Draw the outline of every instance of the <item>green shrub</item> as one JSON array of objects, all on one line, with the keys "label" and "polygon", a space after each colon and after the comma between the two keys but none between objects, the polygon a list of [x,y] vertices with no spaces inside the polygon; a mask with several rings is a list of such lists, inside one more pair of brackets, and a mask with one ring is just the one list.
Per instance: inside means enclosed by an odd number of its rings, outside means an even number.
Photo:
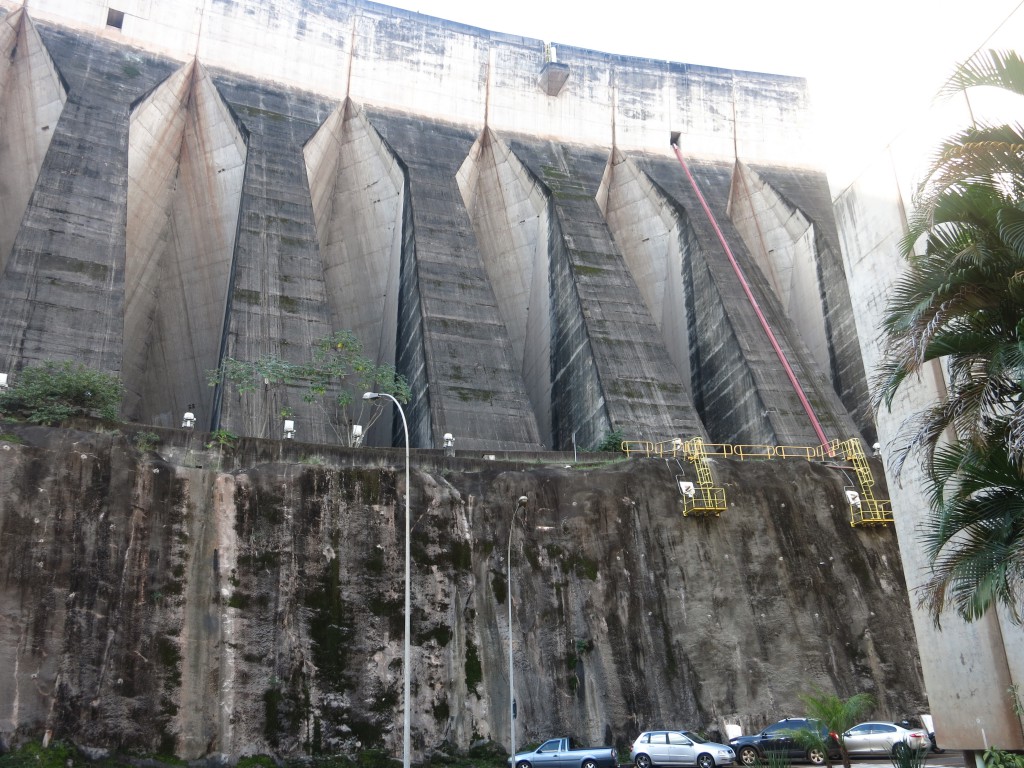
[{"label": "green shrub", "polygon": [[210,433],[210,441],[207,445],[208,448],[219,447],[232,447],[237,440],[238,436],[225,429],[219,429]]},{"label": "green shrub", "polygon": [[910,749],[906,744],[897,744],[889,758],[894,768],[923,768],[926,764],[928,749],[914,750]]},{"label": "green shrub", "polygon": [[596,446],[594,450],[600,452],[622,452],[621,444],[624,439],[624,433],[620,430],[616,429],[608,433],[600,443]]},{"label": "green shrub", "polygon": [[117,420],[123,395],[123,386],[116,376],[91,369],[79,363],[68,361],[61,363],[47,361],[40,365],[26,368],[19,372],[8,389],[0,391],[0,412],[32,423],[48,425],[58,423],[74,416],[97,416],[111,421]]},{"label": "green shrub", "polygon": [[260,754],[262,755],[253,755],[241,757],[236,764],[236,768],[276,768],[276,764],[272,756]]},{"label": "green shrub", "polygon": [[990,747],[983,753],[983,761],[987,768],[1024,768],[1024,755],[1005,751],[994,747]]},{"label": "green shrub", "polygon": [[161,442],[159,437],[156,433],[149,431],[139,431],[133,437],[133,441],[136,447],[142,452],[147,452],[152,450]]},{"label": "green shrub", "polygon": [[0,756],[0,768],[63,768],[77,756],[77,751],[70,745],[60,741],[54,741],[45,750],[39,742],[30,742],[7,754]]}]

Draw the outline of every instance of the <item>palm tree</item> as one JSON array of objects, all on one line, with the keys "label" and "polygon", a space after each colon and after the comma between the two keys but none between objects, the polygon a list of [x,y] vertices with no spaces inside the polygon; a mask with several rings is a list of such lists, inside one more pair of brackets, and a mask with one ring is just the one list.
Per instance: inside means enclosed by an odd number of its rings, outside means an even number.
[{"label": "palm tree", "polygon": [[929,491],[938,512],[934,527],[925,533],[929,555],[933,562],[932,576],[924,586],[925,599],[935,607],[935,615],[940,615],[948,600],[959,614],[968,620],[980,618],[991,604],[1001,603],[1019,624],[1024,580],[1024,487],[1019,462],[1011,459],[1006,449],[1008,441],[994,440],[982,443],[962,442],[940,448],[935,455]]},{"label": "palm tree", "polygon": [[[846,699],[841,698],[834,694],[828,694],[818,691],[800,697],[806,708],[808,718],[819,721],[827,728],[829,736],[835,739],[838,744],[843,766],[847,768],[851,768],[851,761],[843,740],[843,734],[860,721],[875,705],[874,699],[867,693],[856,694]],[[809,747],[816,746],[823,749],[828,768],[832,767],[831,752],[827,740],[819,733],[809,731],[801,735]]]},{"label": "palm tree", "polygon": [[[947,190],[968,184],[999,186],[1006,175],[1024,179],[1024,132],[1020,124],[998,124],[976,123],[946,140],[939,146],[929,170],[919,188],[915,206],[919,213],[928,214],[929,202]],[[978,53],[960,66],[940,91],[940,96],[948,98],[978,87],[993,87],[1013,94],[1024,95],[1024,62],[1016,52],[989,50]]]},{"label": "palm tree", "polygon": [[948,398],[917,415],[908,423],[898,457],[897,470],[910,450],[920,449],[928,466],[942,437],[950,428],[958,439],[976,441],[988,434],[994,421],[1008,420],[1011,453],[1020,457],[1024,444],[1024,387],[1024,351],[1021,346],[1024,311],[1024,212],[1013,206],[1024,203],[1024,188],[1018,199],[988,186],[952,187],[933,203],[927,224],[918,211],[906,241],[908,248],[922,235],[925,239],[924,255],[906,254],[908,269],[893,287],[883,325],[887,350],[876,379],[878,399],[889,407],[903,383],[933,361],[943,361],[947,367]]},{"label": "palm tree", "polygon": [[[882,325],[885,354],[876,377],[876,405],[890,407],[903,383],[937,361],[947,371],[947,397],[906,420],[894,458],[897,472],[911,452],[919,453],[926,474],[934,526],[927,539],[934,572],[921,597],[936,622],[949,603],[968,621],[978,618],[996,601],[1008,606],[1018,618],[1024,575],[1020,565],[1020,536],[1012,532],[1024,523],[1018,506],[1008,502],[1024,488],[1024,129],[1019,125],[979,125],[963,130],[944,142],[915,198],[915,210],[901,248],[908,268],[894,287]],[[949,95],[980,85],[993,85],[1024,96],[1024,62],[1014,53],[990,51],[978,54],[959,68],[944,90]]]}]

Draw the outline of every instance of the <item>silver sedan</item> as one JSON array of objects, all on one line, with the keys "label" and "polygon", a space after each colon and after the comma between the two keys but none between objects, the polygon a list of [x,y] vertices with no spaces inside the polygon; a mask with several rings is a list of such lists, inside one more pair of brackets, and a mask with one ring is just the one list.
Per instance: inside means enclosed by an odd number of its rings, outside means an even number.
[{"label": "silver sedan", "polygon": [[925,750],[930,746],[929,735],[922,729],[907,729],[890,722],[865,722],[855,726],[843,734],[843,742],[849,755],[878,755],[882,756],[898,754],[902,750],[913,752]]}]

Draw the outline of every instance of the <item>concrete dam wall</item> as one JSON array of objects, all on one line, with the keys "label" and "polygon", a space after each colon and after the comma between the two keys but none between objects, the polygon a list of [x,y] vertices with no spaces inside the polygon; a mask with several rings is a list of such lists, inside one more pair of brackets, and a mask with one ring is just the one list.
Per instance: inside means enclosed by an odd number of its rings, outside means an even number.
[{"label": "concrete dam wall", "polygon": [[[717,442],[813,445],[821,442],[806,411],[812,408],[828,439],[875,436],[826,180],[800,150],[806,102],[802,80],[627,58],[559,45],[556,60],[542,42],[478,30],[365,2],[172,2],[159,4],[40,0],[28,11],[6,1],[3,7],[0,145],[0,369],[11,373],[44,360],[73,359],[119,375],[126,384],[125,419],[172,427],[191,403],[204,426],[256,437],[279,436],[281,409],[291,409],[302,439],[331,443],[339,428],[294,390],[240,393],[208,386],[208,373],[225,358],[308,360],[311,342],[341,328],[354,331],[372,361],[395,365],[412,386],[407,412],[412,445],[435,448],[448,431],[465,450],[537,450],[593,446],[614,429],[635,440],[703,436]],[[668,146],[670,131],[680,131],[687,161],[809,405],[791,384],[709,221]],[[401,440],[401,425],[382,423],[368,442],[385,446]]]},{"label": "concrete dam wall", "polygon": [[[411,717],[414,760],[486,739],[508,746],[508,608],[511,601],[519,745],[563,733],[624,748],[645,728],[686,727],[723,731],[727,722],[752,730],[783,716],[803,714],[801,694],[870,692],[878,701],[875,716],[894,719],[927,710],[906,589],[892,528],[850,528],[843,469],[808,461],[748,462],[711,458],[715,478],[729,491],[729,508],[719,517],[683,517],[674,462],[636,458],[598,468],[535,459],[487,461],[416,451],[409,503],[412,524]],[[248,439],[221,449],[204,447],[209,435],[159,428],[156,449],[140,452],[131,426],[118,433],[4,424],[0,433],[0,741],[9,746],[47,734],[82,745],[195,757],[210,755],[336,753],[376,747],[398,753],[402,742],[404,491],[402,451]],[[522,494],[530,501],[511,530],[513,505]]]},{"label": "concrete dam wall", "polygon": [[[416,756],[485,739],[508,744],[506,608],[511,605],[521,741],[563,733],[624,746],[648,726],[754,727],[803,709],[798,696],[815,690],[874,693],[881,718],[927,709],[896,542],[888,529],[849,527],[848,470],[822,462],[743,463],[709,460],[730,504],[720,518],[684,517],[676,477],[693,468],[657,459],[587,469],[568,458],[613,431],[649,440],[699,436],[716,443],[818,445],[811,409],[828,439],[875,438],[827,182],[807,155],[805,83],[793,78],[623,57],[480,30],[357,0],[123,0],[0,0],[0,371],[11,374],[41,361],[71,359],[119,376],[127,391],[119,434],[4,425],[0,456],[0,737],[11,743],[47,732],[82,743],[185,755],[398,750],[401,695],[403,501],[396,476],[401,424],[388,413],[358,451],[332,446],[345,428],[292,389],[209,387],[208,373],[226,359],[307,361],[314,340],[350,328],[373,363],[391,364],[410,381],[412,399],[404,406],[413,448],[413,737]],[[512,580],[504,554],[514,499],[529,496],[527,523],[515,531]],[[209,431],[221,427],[243,437],[235,447],[206,448]],[[156,451],[139,452],[131,436],[144,429],[161,436]],[[283,409],[293,411],[298,439],[280,442]],[[691,186],[668,144],[674,132],[696,184]],[[173,430],[188,407],[200,416],[196,433]],[[453,432],[459,458],[433,450]]]}]

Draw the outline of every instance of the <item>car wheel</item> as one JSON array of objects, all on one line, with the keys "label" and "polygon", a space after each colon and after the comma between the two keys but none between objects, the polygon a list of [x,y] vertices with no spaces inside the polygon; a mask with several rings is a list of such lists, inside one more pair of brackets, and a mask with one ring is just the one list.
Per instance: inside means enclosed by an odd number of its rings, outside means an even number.
[{"label": "car wheel", "polygon": [[698,768],[715,768],[715,762],[713,757],[707,753],[702,753],[697,757],[696,764]]},{"label": "car wheel", "polygon": [[590,759],[586,759],[582,764],[581,768],[597,768],[596,760]]},{"label": "car wheel", "polygon": [[819,766],[825,764],[826,760],[826,753],[824,749],[817,747],[813,747],[807,751],[807,760],[813,765]]},{"label": "car wheel", "polygon": [[755,766],[758,762],[758,753],[752,746],[743,746],[737,753],[740,763],[745,766]]},{"label": "car wheel", "polygon": [[635,760],[635,764],[637,768],[652,768],[653,763],[648,755],[643,753],[641,753],[636,756]]},{"label": "car wheel", "polygon": [[518,763],[516,768],[532,768],[531,763],[525,760]]}]

